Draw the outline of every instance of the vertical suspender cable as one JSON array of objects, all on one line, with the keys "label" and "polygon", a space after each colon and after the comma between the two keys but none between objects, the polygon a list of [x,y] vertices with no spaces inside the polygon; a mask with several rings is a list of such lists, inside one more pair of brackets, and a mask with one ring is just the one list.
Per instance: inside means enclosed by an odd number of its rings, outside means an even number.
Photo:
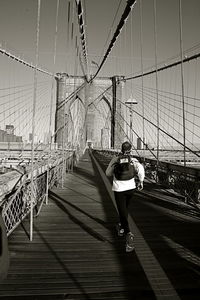
[{"label": "vertical suspender cable", "polygon": [[[72,50],[73,52],[74,42],[74,21],[75,15],[74,17],[75,13],[75,4],[73,0],[72,9],[72,13],[71,24],[72,22],[71,27],[71,44],[72,48],[71,46],[71,52]],[[74,71],[75,65],[74,60],[70,60],[73,61],[72,72],[73,75]],[[72,52],[71,53],[72,56]]]},{"label": "vertical suspender cable", "polygon": [[[130,140],[132,145],[132,148],[134,148],[133,145],[133,129],[132,127],[133,123],[132,125],[133,121],[133,116],[132,107],[130,107],[130,126],[131,124],[130,128],[131,132],[130,136]],[[132,30],[133,26],[133,19],[132,21],[133,17],[131,12],[131,19],[130,17],[131,21],[131,54],[132,56],[133,48],[133,34]],[[131,60],[131,73],[133,73],[133,57]],[[132,97],[133,86],[132,81],[131,82],[131,99]],[[126,75],[126,72],[125,73]]]},{"label": "vertical suspender cable", "polygon": [[[133,51],[134,53],[133,48],[133,30],[132,32],[133,28],[133,16],[131,12],[131,19],[130,17],[131,23],[131,28],[130,32],[131,36],[131,42],[130,40],[131,44],[131,50],[130,48],[131,52],[131,72],[133,75],[133,56],[134,58]],[[132,80],[131,83],[131,94],[132,96],[133,87]]]},{"label": "vertical suspender cable", "polygon": [[[195,101],[197,94],[197,60],[196,58],[195,65],[195,75],[194,90],[194,102],[193,111],[193,115],[195,115],[196,107],[197,109],[196,104],[196,99]],[[195,126],[194,128],[195,124],[195,118],[193,118],[193,127],[192,131],[193,135],[192,136],[192,144],[194,144],[194,132],[195,128],[194,130]]]},{"label": "vertical suspender cable", "polygon": [[[86,61],[86,69],[87,79],[89,76],[89,69],[88,56],[87,41],[87,35],[85,39],[86,41],[85,49],[86,57],[85,55]],[[85,16],[84,20],[85,24],[85,29],[86,27],[85,32],[87,29],[87,20],[86,9],[85,0],[84,2],[84,10]]]},{"label": "vertical suspender cable", "polygon": [[145,161],[145,124],[144,115],[145,111],[144,106],[144,85],[143,68],[143,22],[142,5],[142,0],[140,0],[139,4],[140,6],[140,39],[141,57],[141,72],[142,76],[141,76],[142,94],[142,110],[143,122],[142,128],[143,134],[142,134],[143,152],[143,158]]},{"label": "vertical suspender cable", "polygon": [[52,77],[51,94],[50,110],[49,123],[49,130],[48,141],[49,145],[48,154],[47,173],[46,186],[46,204],[48,204],[48,198],[49,180],[49,169],[50,159],[52,147],[51,148],[52,142],[51,128],[52,126],[52,117],[53,99],[53,94],[55,82],[55,75],[54,77],[55,69],[56,55],[57,45],[57,41],[58,23],[59,3],[59,0],[57,0],[56,19],[55,36],[54,43],[54,47],[53,66],[53,73]]},{"label": "vertical suspender cable", "polygon": [[68,2],[68,9],[67,24],[67,28],[66,33],[67,31],[67,35],[66,42],[67,40],[66,55],[67,53],[66,58],[66,74],[67,72],[67,64],[69,60],[69,36],[70,20],[70,0]]},{"label": "vertical suspender cable", "polygon": [[[65,138],[65,134],[66,118],[66,103],[64,106],[63,122],[64,126],[63,125],[62,138],[62,148],[63,146],[62,153],[63,162],[62,173],[62,189],[64,186],[64,175],[66,170],[65,163],[65,143],[66,145],[65,140],[66,140]],[[65,86],[64,90],[66,91],[66,77],[65,80]],[[64,95],[66,94],[65,92]]]},{"label": "vertical suspender cable", "polygon": [[[71,6],[70,5],[70,0],[68,2],[68,10],[67,27],[67,37],[66,42],[67,40],[66,47],[66,74],[68,68],[67,63],[69,60],[69,46],[70,44],[69,39],[70,19]],[[66,114],[66,103],[64,103],[64,128],[63,130],[64,132],[66,127],[66,139],[65,137],[66,145],[66,150],[68,147],[68,117],[69,115],[67,111],[67,117]],[[66,99],[66,92],[67,86],[66,88],[67,83],[65,79],[65,97]],[[68,165],[67,166],[67,171],[68,169]],[[63,100],[65,101],[65,99]],[[68,163],[68,159],[67,162]],[[64,170],[63,171],[64,173]]]},{"label": "vertical suspender cable", "polygon": [[39,54],[38,56],[39,48],[39,38],[40,18],[40,14],[41,0],[38,0],[37,20],[36,39],[36,48],[35,59],[34,78],[34,87],[33,104],[32,123],[32,134],[31,153],[31,192],[30,211],[30,239],[32,242],[33,234],[33,209],[34,191],[34,145],[35,125],[35,120],[36,106],[36,102],[37,82],[37,74],[38,60]]},{"label": "vertical suspender cable", "polygon": [[156,181],[158,181],[158,172],[159,154],[160,140],[159,133],[160,135],[159,128],[159,107],[158,90],[158,77],[157,54],[157,19],[156,4],[156,0],[154,0],[154,31],[155,49],[155,59],[156,77],[156,93],[157,111],[157,164]]},{"label": "vertical suspender cable", "polygon": [[[68,68],[67,64],[69,60],[68,57],[69,57],[68,52],[69,54],[69,37],[70,19],[70,10],[71,12],[70,0],[66,3],[68,3],[68,11],[67,24],[67,28],[66,49],[66,74]],[[63,133],[65,132],[65,128],[67,131],[66,133],[65,144],[63,139],[63,146],[68,144],[68,128],[66,128],[68,116],[68,113],[66,119],[66,103],[64,103],[64,124]],[[64,181],[64,173],[66,170],[66,161],[64,159],[65,154],[64,147],[63,148],[63,164],[62,181],[62,187],[63,189]],[[63,98],[66,98],[66,86],[67,82],[65,77],[65,91],[64,93],[65,97]],[[65,165],[65,169],[64,171],[64,167]],[[67,150],[67,145],[66,148]],[[67,168],[68,170],[68,165]],[[65,99],[64,100],[65,102]]]},{"label": "vertical suspender cable", "polygon": [[[77,36],[75,30],[75,24],[76,20],[75,19],[75,15],[76,7],[75,2],[73,2],[73,6],[72,21],[73,27],[74,25],[72,40],[73,38],[74,39],[74,43],[73,47],[75,48],[75,52],[76,52],[77,38]],[[73,116],[71,113],[71,118],[72,116],[74,126],[73,127],[73,148],[75,152],[76,133],[76,127],[75,123],[76,111],[77,107],[75,102]],[[75,54],[74,64],[73,66],[74,82],[74,93],[76,89],[76,75],[77,69],[76,71],[77,63],[77,58]],[[80,3],[81,5],[81,0]],[[72,41],[73,44],[73,40]],[[73,118],[74,116],[74,120]]]},{"label": "vertical suspender cable", "polygon": [[124,67],[123,73],[125,74],[127,73],[126,70],[126,65],[127,53],[128,55],[127,50],[127,44],[126,42],[127,38],[126,40],[127,36],[127,22],[125,22],[124,27],[124,40],[123,44],[124,48],[123,53],[125,54],[124,59],[124,65],[123,63]]},{"label": "vertical suspender cable", "polygon": [[[63,122],[62,141],[62,148],[63,146],[62,153],[63,164],[62,173],[62,189],[64,185],[64,176],[66,169],[66,165],[65,154],[66,156],[65,148],[66,142],[68,137],[66,138],[67,135],[65,134],[66,126],[66,104],[65,102],[64,107]],[[74,29],[75,31],[74,24],[74,4],[73,2],[72,11],[72,25],[71,38],[73,43],[73,37],[75,34]],[[69,27],[70,13],[70,3],[69,1],[68,10],[68,25]],[[64,99],[65,101],[66,93],[66,78],[65,78],[64,97],[63,101]],[[77,46],[78,48],[77,41],[77,35],[75,38],[75,42],[76,54],[77,52]],[[68,33],[67,40],[67,47],[69,44],[69,35]],[[74,71],[76,67],[76,56],[75,59],[75,63],[73,67]],[[75,76],[74,78],[74,93],[75,91]],[[69,31],[68,32],[69,34]],[[66,67],[67,69],[67,66]],[[67,115],[68,117],[68,114]]]},{"label": "vertical suspender cable", "polygon": [[184,90],[184,82],[183,65],[183,47],[182,30],[182,0],[179,0],[179,20],[180,38],[180,47],[181,65],[181,81],[182,99],[182,105],[183,115],[182,113],[183,121],[183,136],[184,154],[184,166],[186,166],[186,142],[185,137],[186,139],[185,121],[185,107]]}]

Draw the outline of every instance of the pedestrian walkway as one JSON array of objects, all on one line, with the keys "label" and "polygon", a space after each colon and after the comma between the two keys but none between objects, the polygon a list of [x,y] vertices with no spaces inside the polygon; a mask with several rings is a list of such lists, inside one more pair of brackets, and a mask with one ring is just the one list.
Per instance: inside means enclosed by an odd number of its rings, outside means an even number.
[{"label": "pedestrian walkway", "polygon": [[16,229],[9,239],[9,246],[11,257],[11,263],[8,277],[0,286],[0,296],[14,296],[20,299],[124,299],[156,299],[135,253],[126,253],[123,238],[118,239],[114,227],[117,217],[116,210],[96,167],[92,162],[88,153],[85,153],[73,173],[66,174],[63,188],[56,188],[50,192],[49,204],[44,206],[40,215],[34,221],[34,235],[32,243],[25,234],[25,229],[28,230],[28,222]]},{"label": "pedestrian walkway", "polygon": [[[130,226],[136,236],[135,241],[135,252],[125,253],[125,239],[117,237],[114,226],[117,220],[117,212],[108,180],[99,166],[95,158],[91,158],[87,151],[80,160],[73,173],[66,173],[63,188],[55,188],[50,192],[48,205],[44,205],[39,216],[34,219],[34,234],[32,243],[28,238],[29,223],[27,219],[9,236],[9,246],[11,261],[8,277],[0,285],[0,299],[29,299],[33,300],[48,299],[53,299],[130,300],[180,300],[198,300],[200,292],[199,272],[200,260],[200,247],[199,243],[200,221],[198,214],[190,214],[191,209],[185,205],[181,205],[174,200],[159,198],[159,191],[156,192],[156,197],[148,196],[148,192],[136,193],[135,198],[130,207]],[[147,190],[149,186],[145,183]]]}]

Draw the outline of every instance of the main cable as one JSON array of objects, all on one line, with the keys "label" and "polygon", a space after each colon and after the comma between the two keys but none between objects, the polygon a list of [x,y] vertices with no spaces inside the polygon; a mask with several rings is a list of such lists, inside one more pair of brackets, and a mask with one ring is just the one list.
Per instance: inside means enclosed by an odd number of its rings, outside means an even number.
[{"label": "main cable", "polygon": [[114,45],[118,37],[119,36],[122,29],[132,9],[132,8],[136,2],[136,0],[128,0],[127,3],[126,7],[119,23],[112,39],[105,54],[101,63],[98,69],[94,75],[91,79],[90,81],[92,81],[97,75],[101,69],[106,60]]}]

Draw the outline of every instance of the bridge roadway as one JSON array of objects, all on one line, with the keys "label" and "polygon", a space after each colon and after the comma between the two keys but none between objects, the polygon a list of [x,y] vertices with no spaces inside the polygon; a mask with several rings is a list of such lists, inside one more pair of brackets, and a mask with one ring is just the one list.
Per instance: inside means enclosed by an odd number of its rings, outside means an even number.
[{"label": "bridge roadway", "polygon": [[195,300],[200,299],[200,245],[199,241],[200,231],[200,216],[188,206],[160,190],[153,185],[145,181],[145,190],[136,194],[130,208],[130,219],[131,227],[135,234],[135,252],[125,253],[124,239],[116,236],[114,225],[117,220],[117,213],[110,187],[110,183],[104,175],[95,159],[90,157],[87,151],[80,160],[73,173],[66,174],[63,188],[55,188],[51,191],[48,205],[43,206],[41,213],[34,221],[34,235],[32,243],[28,238],[28,231],[29,223],[26,219],[9,237],[9,247],[11,260],[8,277],[0,283],[0,299],[80,299],[92,299],[135,300],[170,299]]}]

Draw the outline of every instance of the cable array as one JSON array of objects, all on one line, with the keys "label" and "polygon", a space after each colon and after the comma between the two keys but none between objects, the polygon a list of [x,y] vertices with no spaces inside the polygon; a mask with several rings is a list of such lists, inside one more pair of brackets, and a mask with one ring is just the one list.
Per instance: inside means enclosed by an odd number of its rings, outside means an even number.
[{"label": "cable array", "polygon": [[[57,0],[57,7],[55,17],[53,68],[52,72],[48,72],[10,52],[1,47],[0,51],[1,55],[0,59],[6,70],[2,76],[7,78],[6,83],[2,80],[0,88],[1,105],[0,124],[2,130],[6,130],[6,125],[13,125],[17,136],[22,136],[24,141],[28,141],[32,131],[31,121],[34,110],[34,90],[36,98],[35,109],[35,132],[36,140],[40,142],[47,140],[50,134],[52,142],[55,136],[55,112],[63,114],[63,126],[56,129],[57,133],[65,130],[69,147],[79,144],[79,138],[84,139],[87,123],[87,117],[93,107],[98,116],[102,133],[98,132],[97,141],[104,130],[109,132],[111,126],[112,92],[110,87],[97,90],[98,97],[91,102],[88,109],[85,98],[80,95],[94,80],[105,63],[109,66],[112,64],[112,74],[125,74],[120,77],[119,82],[123,82],[124,86],[122,99],[117,99],[117,104],[121,105],[121,116],[117,110],[116,117],[116,123],[133,144],[135,149],[137,145],[137,139],[141,139],[143,148],[159,150],[181,150],[185,149],[197,156],[200,149],[199,139],[200,135],[200,92],[198,84],[199,76],[199,51],[200,47],[199,43],[185,50],[180,44],[180,53],[159,62],[158,55],[158,29],[157,7],[158,1],[153,0],[152,27],[152,40],[154,39],[152,66],[146,67],[145,61],[144,30],[144,1],[128,0],[114,32],[113,28],[123,1],[118,1],[115,10],[116,12],[106,40],[104,46],[108,46],[95,74],[90,81],[84,79],[88,72],[87,68],[88,62],[88,56],[85,24],[87,20],[83,18],[83,6],[81,0],[71,1],[66,1],[66,58],[65,75],[67,79],[74,77],[73,86],[66,90],[62,100],[57,105],[56,100],[55,79],[59,80],[63,73],[56,73],[57,46],[59,30],[59,16],[61,12],[59,0]],[[135,98],[138,103],[135,107],[130,107],[124,104],[130,98]],[[180,5],[179,13],[180,21],[179,28],[181,32],[182,9]],[[34,89],[33,80],[34,72],[37,76],[37,84]],[[140,71],[134,72],[135,60],[140,67]],[[79,84],[78,78],[82,71],[84,80]],[[130,114],[133,119],[133,128],[130,128]],[[136,30],[136,17],[139,17],[139,26]],[[135,58],[137,46],[139,50],[139,56]],[[113,49],[113,56],[109,55]],[[73,53],[74,60],[70,59]],[[134,5],[134,15],[132,9]],[[38,56],[40,51],[38,46]]]}]

